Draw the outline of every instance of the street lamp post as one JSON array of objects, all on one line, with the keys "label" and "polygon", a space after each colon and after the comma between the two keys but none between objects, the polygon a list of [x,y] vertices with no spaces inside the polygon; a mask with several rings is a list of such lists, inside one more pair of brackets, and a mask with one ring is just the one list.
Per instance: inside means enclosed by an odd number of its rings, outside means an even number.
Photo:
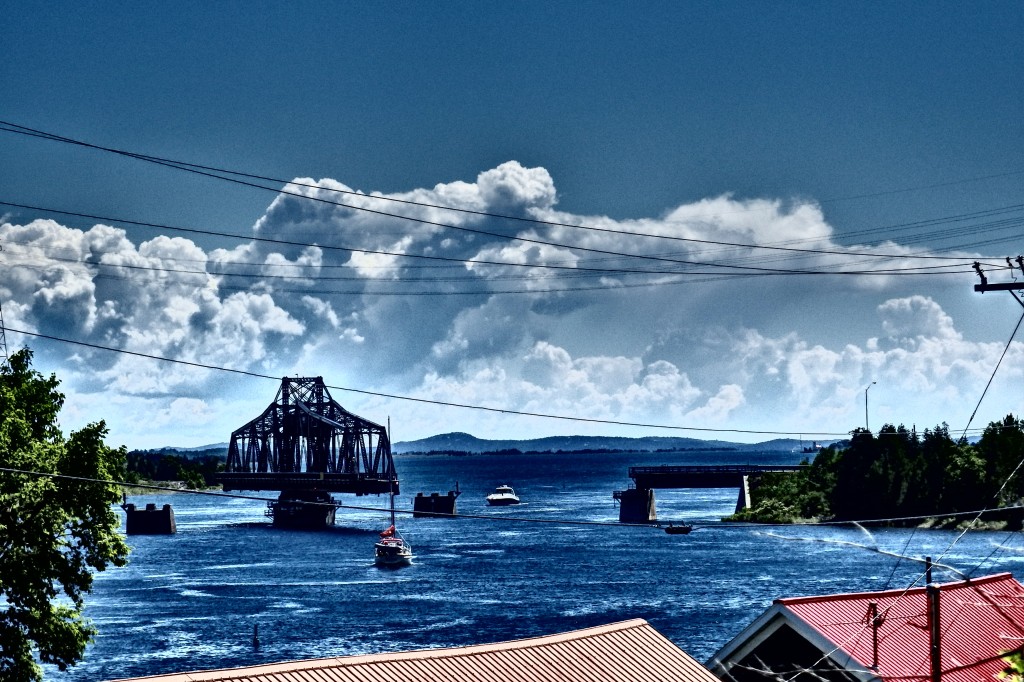
[{"label": "street lamp post", "polygon": [[877,384],[873,380],[865,389],[865,430],[870,431],[869,425],[868,412],[868,392],[871,386]]}]

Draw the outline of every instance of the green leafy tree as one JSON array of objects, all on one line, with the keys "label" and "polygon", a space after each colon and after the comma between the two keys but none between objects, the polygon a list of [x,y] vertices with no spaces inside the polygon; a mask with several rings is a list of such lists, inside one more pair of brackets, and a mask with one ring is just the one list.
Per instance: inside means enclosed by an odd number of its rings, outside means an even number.
[{"label": "green leafy tree", "polygon": [[1002,659],[1007,663],[1007,667],[996,675],[1000,679],[1009,682],[1024,682],[1024,653],[1019,650],[1005,652],[1006,654]]},{"label": "green leafy tree", "polygon": [[874,485],[877,474],[884,464],[879,461],[879,444],[871,431],[857,429],[852,432],[849,446],[836,463],[836,485],[832,502],[832,509],[838,519],[860,519],[881,516],[878,503],[882,498],[883,493]]},{"label": "green leafy tree", "polygon": [[945,468],[945,484],[941,494],[941,509],[945,511],[958,512],[979,510],[991,504],[994,491],[987,479],[987,470],[984,459],[979,455],[974,447],[964,443],[957,443]]},{"label": "green leafy tree", "polygon": [[[885,424],[876,435],[860,428],[853,432],[849,448],[842,452],[835,464],[835,487],[831,502],[836,519],[857,519],[887,518],[926,513],[927,509],[935,507],[937,489],[930,488],[927,479],[932,474],[932,468],[941,473],[941,466],[930,467],[919,436],[915,428]],[[926,431],[932,449],[938,446],[930,441],[948,439],[944,432],[936,436]]]},{"label": "green leafy tree", "polygon": [[834,474],[830,469],[835,453],[831,448],[820,451],[814,462],[809,464],[806,469],[790,473],[768,473],[751,482],[752,507],[748,510],[742,510],[732,517],[736,520],[749,520],[773,523],[786,523],[800,520],[829,519],[831,515],[829,500],[834,484]]},{"label": "green leafy tree", "polygon": [[751,481],[751,508],[738,511],[731,520],[753,520],[766,523],[789,523],[801,517],[796,499],[800,490],[804,485],[803,477],[803,472],[798,472],[791,475],[765,474],[755,481]]},{"label": "green leafy tree", "polygon": [[191,469],[181,466],[178,469],[178,480],[183,481],[186,487],[193,490],[205,488],[205,481],[201,473]]},{"label": "green leafy tree", "polygon": [[[117,486],[87,481],[0,471],[0,679],[16,682],[42,680],[40,662],[52,664],[63,670],[79,661],[95,630],[83,616],[84,596],[91,589],[94,571],[126,564],[128,549],[119,531],[120,519],[111,506],[121,497]],[[87,479],[116,480],[124,472],[125,449],[112,449],[103,443],[107,430],[102,420],[64,437],[56,420],[64,399],[55,376],[47,378],[31,368],[32,352],[26,349],[13,354],[0,370],[0,467]]]},{"label": "green leafy tree", "polygon": [[1004,504],[1011,504],[1024,497],[1024,474],[1020,471],[1013,475],[1024,454],[1024,419],[1017,419],[1011,413],[1000,422],[992,422],[986,428],[976,447],[981,458],[987,463],[988,477],[987,483],[992,495],[1009,478],[1008,483],[1001,493],[999,503]]},{"label": "green leafy tree", "polygon": [[[1024,455],[1024,420],[1009,415],[1003,420],[989,424],[976,447],[963,440],[953,441],[945,422],[920,434],[915,429],[885,424],[876,435],[864,429],[855,429],[846,447],[831,447],[821,450],[806,469],[790,474],[766,474],[752,491],[752,508],[738,513],[732,519],[768,522],[813,519],[851,520],[926,516],[977,510],[992,505],[994,493],[1004,481],[1008,482],[995,506],[1011,506],[1024,499],[1024,470],[1015,470]],[[1021,527],[1019,514],[1006,519],[1016,527]]]}]

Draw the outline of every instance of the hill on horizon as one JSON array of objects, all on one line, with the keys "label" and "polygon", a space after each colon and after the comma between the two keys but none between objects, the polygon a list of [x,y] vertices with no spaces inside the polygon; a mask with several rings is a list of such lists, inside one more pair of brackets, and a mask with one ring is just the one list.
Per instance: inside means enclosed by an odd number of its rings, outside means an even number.
[{"label": "hill on horizon", "polygon": [[[810,446],[813,442],[794,439],[776,439],[758,443],[741,443],[719,440],[707,440],[684,437],[642,437],[636,438],[597,436],[559,436],[518,440],[506,439],[498,440],[482,439],[464,432],[452,432],[417,440],[392,443],[392,451],[397,454],[433,452],[459,452],[482,453],[514,449],[525,452],[600,450],[627,450],[641,452],[685,450],[772,451],[783,451],[788,452]],[[826,445],[837,441],[817,442]]]}]

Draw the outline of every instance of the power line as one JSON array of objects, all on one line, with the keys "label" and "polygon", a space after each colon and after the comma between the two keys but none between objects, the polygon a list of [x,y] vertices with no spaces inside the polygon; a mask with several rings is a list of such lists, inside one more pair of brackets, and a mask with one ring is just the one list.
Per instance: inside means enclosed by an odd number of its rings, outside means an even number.
[{"label": "power line", "polygon": [[976,415],[987,392],[1005,356],[1011,345],[1016,334],[1024,320],[1024,312],[1022,315],[1011,334],[1005,347],[999,358],[981,395],[971,415],[965,428],[964,435],[966,435],[966,430],[970,425]]},{"label": "power line", "polygon": [[[125,488],[141,488],[164,492],[202,495],[221,498],[251,500],[264,502],[271,501],[271,498],[234,493],[175,488],[148,484],[82,477],[12,468],[0,467],[0,472],[29,475],[41,477],[118,486]],[[449,514],[394,509],[394,514],[435,516],[448,518],[452,517],[478,519],[493,521],[566,525],[658,528],[652,524],[643,524],[620,522],[548,519],[529,517],[478,515],[459,513],[455,515]],[[325,502],[294,500],[294,502],[310,506],[318,506],[361,511],[380,512],[388,515],[393,511],[389,508],[353,505],[336,502]]]},{"label": "power line", "polygon": [[[508,408],[497,408],[406,396],[333,385],[326,385],[331,389],[371,396],[442,406],[476,410],[510,415],[534,417],[595,424],[703,432],[787,436],[804,435],[841,437],[848,436],[850,432],[827,432],[806,430],[780,431],[702,427],[694,427],[588,418],[522,411]],[[75,340],[45,334],[7,327],[8,331],[32,337],[116,353],[199,368],[236,374],[279,382],[280,377],[243,370],[166,357]]]},{"label": "power line", "polygon": [[[983,514],[992,510],[988,507],[968,514],[973,516],[973,518],[942,552],[935,561],[935,564],[939,564],[946,555],[952,550],[955,545],[959,543],[968,532],[977,525]],[[1014,469],[1005,479],[992,497],[992,502],[997,502],[1000,495],[1005,488],[1022,467],[1024,467],[1024,459],[1021,460]],[[915,586],[927,575],[927,571],[918,576],[910,585],[906,587],[896,600],[885,609],[886,614]],[[847,643],[860,635],[869,625],[869,623],[865,623],[864,627],[834,649],[826,654],[817,662],[811,667],[814,667],[840,649]],[[1020,322],[1019,320],[1007,344],[1007,350],[1024,318],[1023,314]],[[995,553],[993,552],[970,572],[969,571],[968,576],[975,571]],[[785,682],[792,682],[797,676],[795,675]],[[995,369],[989,381],[990,384],[995,375]],[[1002,356],[996,366],[996,371],[1001,362]],[[982,394],[983,396],[987,390],[988,384]],[[966,426],[963,434],[967,432]],[[1002,355],[1005,355],[1006,349]],[[980,406],[981,398],[978,404]],[[1003,542],[1005,543],[1009,538]]]},{"label": "power line", "polygon": [[[510,415],[534,417],[597,424],[702,432],[756,434],[754,435],[784,435],[791,436],[797,433],[818,436],[847,436],[850,432],[819,432],[807,430],[789,432],[701,427],[692,427],[577,417],[523,411],[504,408],[495,408],[399,395],[327,384],[327,388],[377,397],[450,407],[476,410]],[[74,340],[7,327],[9,331],[33,337],[117,353],[204,369],[233,373],[256,378],[280,381],[279,377],[248,371],[165,357]]]},{"label": "power line", "polygon": [[[352,196],[357,198],[389,202],[402,205],[448,211],[481,217],[486,217],[551,227],[561,227],[633,236],[717,245],[753,247],[748,245],[729,242],[625,231],[573,223],[565,223],[526,216],[520,216],[430,203],[336,188],[323,187],[319,185],[290,180],[151,155],[99,145],[5,121],[0,120],[0,131],[40,138],[128,157],[251,187],[373,213],[461,230],[476,231],[469,228],[432,222],[398,214],[387,213],[363,207],[340,203],[238,180],[244,178]],[[1014,175],[1023,174],[1024,170],[1019,170],[914,188],[905,188],[864,195],[827,199],[818,203],[826,203],[927,189]],[[779,246],[763,245],[754,248],[802,251]],[[504,235],[491,235],[503,238],[524,241],[532,240]],[[922,254],[915,257],[936,257]],[[1021,206],[1012,207],[1019,210]]]},{"label": "power line", "polygon": [[[378,291],[365,289],[347,290],[318,288],[314,289],[303,289],[274,287],[271,293],[290,293],[317,296],[332,295],[379,296],[396,296],[403,297],[529,295],[548,293],[565,293],[595,291],[613,291],[638,288],[650,288],[714,282],[759,276],[755,274],[708,274],[699,279],[693,278],[703,273],[665,273],[662,277],[673,277],[669,280],[633,283],[619,282],[615,284],[553,288],[496,289],[416,291]],[[92,276],[98,280],[134,281],[132,277],[98,273]],[[236,286],[218,283],[217,290],[251,292],[253,286]],[[11,266],[43,271],[47,270],[43,266],[18,264]],[[550,279],[565,280],[580,277],[591,277],[596,276],[580,274],[555,277]],[[396,283],[429,282],[433,280],[402,280]],[[295,276],[291,277],[279,276],[283,279],[310,279],[309,277]],[[223,274],[196,272],[215,278]],[[527,277],[509,278],[523,281],[534,281]],[[619,273],[619,276],[636,275],[640,273]],[[154,268],[155,271],[184,272]],[[388,284],[388,282],[373,282],[373,284]],[[125,267],[120,265],[109,265],[109,267]],[[465,277],[464,281],[475,281]],[[684,276],[688,279],[677,279]]]},{"label": "power line", "polygon": [[[1024,203],[1000,207],[962,214],[958,214],[902,223],[832,233],[829,237],[834,240],[882,234],[890,235],[894,232],[901,232],[917,228],[942,225],[948,223],[961,223],[1008,213],[1018,213],[1024,210]],[[912,243],[930,239],[937,239],[965,235],[967,228],[960,226],[955,228],[948,228],[940,231],[919,233],[909,238],[902,238],[903,243]],[[1021,218],[1005,218],[1003,219],[969,226],[969,233],[985,232],[1018,227],[1022,222]],[[773,242],[772,245],[758,246],[748,245],[752,248],[771,248],[779,251],[797,244],[813,243],[822,240],[819,236]],[[933,258],[944,258],[935,254],[933,250],[896,257]],[[854,252],[840,252],[854,255],[881,255],[860,251]],[[1015,233],[1000,241],[1017,238],[1019,234]],[[804,249],[791,248],[795,253]],[[744,246],[741,244],[730,244],[736,246]]]},{"label": "power line", "polygon": [[[887,590],[894,577],[897,570],[902,560],[897,560],[893,567],[888,579],[886,581],[883,590]],[[913,538],[916,533],[917,528],[915,527],[914,531],[910,535],[900,554],[906,554],[907,551]]]},{"label": "power line", "polygon": [[972,569],[968,573],[968,575],[972,575],[975,573],[994,556],[1005,548],[1008,542],[1015,536],[1019,535],[1020,531],[1011,531],[1002,542],[995,546],[991,552]]},{"label": "power line", "polygon": [[[451,263],[539,269],[566,270],[577,272],[648,274],[685,274],[716,275],[722,272],[701,272],[686,270],[659,270],[627,268],[595,268],[577,265],[560,265],[556,263],[525,263],[458,258],[432,255],[406,253],[346,246],[319,244],[238,234],[102,216],[92,214],[35,206],[0,200],[0,205],[47,212],[108,222],[154,228],[208,236],[213,236],[295,247],[315,247],[325,250],[447,262]],[[925,267],[882,270],[829,270],[760,268],[756,267],[667,258],[656,256],[641,256],[610,251],[596,251],[602,255],[625,258],[639,258],[683,265],[706,266],[734,270],[733,274],[760,275],[815,275],[846,276],[881,275],[892,276],[948,274],[932,272]],[[831,255],[873,256],[889,259],[905,259],[913,256],[893,254],[860,254],[831,251]],[[964,267],[966,272],[967,262],[960,258],[942,256],[942,259],[958,261],[950,267]],[[546,244],[569,249],[577,249],[572,245]],[[990,263],[990,267],[1001,267]]]},{"label": "power line", "polygon": [[878,197],[923,190],[940,188],[975,182],[1024,174],[1024,169],[1005,172],[939,183],[862,194],[831,198],[819,200],[819,203],[830,203]]},{"label": "power line", "polygon": [[[81,263],[114,268],[176,272],[222,276],[255,277],[275,279],[360,280],[366,279],[361,277],[335,277],[318,275],[292,274],[277,275],[260,272],[250,273],[239,273],[215,270],[183,270],[133,264],[67,258],[46,254],[46,258],[62,262]],[[214,264],[218,266],[248,266],[253,268],[334,269],[342,268],[353,269],[349,265],[335,264],[272,263],[249,261],[215,261],[161,256],[159,260],[186,263]],[[577,261],[566,269],[583,271],[598,276],[606,274],[677,274],[718,275],[718,272],[708,273],[690,270],[629,270],[616,267],[598,268],[581,267],[577,264],[612,260],[606,258]],[[962,272],[971,271],[977,258],[965,259],[954,259],[958,262],[941,265],[866,270],[853,273],[841,271],[846,274],[884,275],[963,268]],[[342,249],[346,251],[413,257],[408,254],[362,250],[352,247],[330,247],[311,242],[277,242],[295,246]],[[502,261],[484,261],[471,259],[451,259],[462,265],[490,265],[541,268],[546,266]],[[904,260],[909,257],[895,254],[869,254],[888,260]],[[118,218],[94,216],[94,218],[113,224],[129,222]],[[442,278],[399,278],[400,281],[438,281]],[[1004,267],[1001,262],[984,262],[985,267],[994,269]],[[376,266],[376,269],[400,270],[410,266]],[[22,246],[35,246],[32,241],[14,240],[10,242]],[[829,255],[860,256],[864,254],[830,251]],[[841,274],[836,272],[798,271],[798,274]],[[189,229],[172,226],[160,226],[164,229],[175,231]],[[745,258],[762,262],[782,259],[755,258]],[[226,236],[226,233],[202,232],[215,236]],[[475,280],[480,278],[463,277],[451,279]],[[231,235],[240,240],[249,239],[242,235]],[[510,279],[506,277],[488,276],[488,279]],[[122,252],[109,250],[104,253],[118,254]],[[559,264],[553,261],[548,267],[554,267]],[[40,209],[64,214],[53,209]],[[15,205],[1,201],[0,205]],[[93,248],[92,253],[104,251]],[[446,266],[422,266],[434,268]],[[771,273],[750,273],[755,274],[775,274]]]},{"label": "power line", "polygon": [[[965,534],[977,524],[983,513],[990,510],[986,508],[978,513],[963,530],[950,544],[944,552],[940,555],[939,560],[943,557],[963,538]],[[1021,459],[1012,472],[1008,475],[994,495],[991,497],[992,502],[997,502],[1000,495],[1009,483],[1017,474],[1024,465],[1024,459]],[[972,570],[977,570],[987,559],[986,559]]]},{"label": "power line", "polygon": [[789,274],[797,271],[749,266],[729,265],[685,259],[674,259],[644,254],[630,254],[603,249],[553,242],[516,235],[510,235],[430,220],[413,216],[402,215],[325,199],[256,184],[192,169],[159,162],[158,163],[201,175],[298,198],[387,217],[484,236],[488,236],[507,241],[513,241],[598,254],[680,264],[754,271],[784,273]]},{"label": "power line", "polygon": [[[987,507],[978,511],[964,513],[975,517],[968,524],[950,543],[947,547],[935,560],[933,565],[941,565],[941,561],[952,549],[978,522],[983,514],[992,510]],[[810,667],[815,667],[841,649],[848,643],[854,640],[870,626],[870,622],[865,622],[864,626],[830,651],[826,653]],[[927,576],[927,570],[917,576],[885,610],[881,616],[885,617],[906,595],[912,589],[923,579]],[[1007,476],[991,500],[996,501],[1003,489],[1024,465],[1024,459],[1022,459],[1014,470]],[[799,674],[786,679],[785,682],[793,682]],[[987,558],[966,575],[968,576],[985,562]],[[1017,505],[1013,508],[1021,508],[1023,505]]]},{"label": "power line", "polygon": [[[368,213],[507,240],[643,259],[665,260],[654,256],[639,254],[627,254],[518,236],[513,236],[406,215],[387,212],[367,207],[339,202],[287,190],[288,185],[353,195],[362,198],[392,201],[404,204],[548,226],[563,227],[624,235],[739,247],[790,251],[815,252],[811,250],[771,246],[756,246],[720,241],[631,232],[578,224],[562,223],[521,216],[514,216],[424,203],[319,186],[273,178],[143,154],[97,145],[3,121],[0,121],[0,131],[29,135],[112,153],[254,188]],[[275,188],[222,175],[218,173],[286,184],[286,189]],[[669,261],[714,267],[744,267],[682,260]],[[932,258],[951,258],[924,254],[918,255],[911,254],[905,257]]]},{"label": "power line", "polygon": [[[336,251],[353,252],[396,257],[421,259],[462,264],[474,264],[579,271],[609,272],[608,268],[588,268],[575,266],[552,264],[531,264],[501,261],[493,261],[404,253],[344,246],[315,244],[253,236],[252,237],[216,231],[203,230],[139,221],[103,217],[91,214],[38,207],[0,200],[0,204],[24,209],[45,211],[58,214],[189,233],[231,238],[278,245],[305,247],[315,246],[320,249]],[[651,274],[679,274],[679,270],[626,270],[619,268],[614,271]],[[819,273],[765,269],[766,271],[781,274],[837,274],[835,273]],[[633,257],[628,254],[607,251],[603,254],[622,257]],[[696,264],[695,262],[661,259],[670,262],[686,265]]]},{"label": "power line", "polygon": [[[591,291],[612,291],[636,288],[649,288],[724,281],[750,277],[775,276],[769,273],[739,273],[733,274],[686,271],[632,271],[608,269],[604,270],[560,271],[545,275],[505,275],[481,277],[399,277],[386,280],[378,280],[355,276],[329,276],[298,274],[283,275],[275,274],[223,272],[215,270],[191,270],[89,260],[83,260],[46,255],[46,260],[76,264],[102,269],[207,276],[206,284],[216,280],[217,290],[251,291],[253,285],[262,284],[269,280],[312,280],[316,282],[347,281],[374,287],[415,284],[446,284],[467,282],[482,284],[498,281],[519,281],[534,285],[540,281],[564,281],[583,278],[631,277],[643,275],[659,275],[656,281],[630,283],[622,281],[602,285],[582,286],[566,286],[542,289],[535,286],[519,289],[486,288],[473,290],[448,289],[434,290],[393,291],[365,288],[345,290],[323,288],[305,289],[274,287],[272,292],[317,295],[414,296],[453,296],[532,295],[546,293],[565,293]],[[907,272],[900,270],[876,270],[869,273],[877,276],[892,275],[944,275],[959,274],[952,272]],[[44,262],[7,262],[7,266],[45,272],[50,269]],[[132,276],[101,272],[92,273],[92,278],[122,281],[137,281]],[[246,278],[254,281],[248,286],[235,286],[221,282],[219,278]],[[954,266],[935,266],[920,269],[926,270],[945,269]],[[296,264],[287,266],[296,268],[313,267]]]},{"label": "power line", "polygon": [[[814,542],[856,548],[876,553],[885,556],[897,558],[897,567],[901,559],[929,565],[956,573],[956,574],[965,580],[968,576],[957,569],[946,564],[941,564],[921,558],[905,555],[906,549],[901,553],[891,552],[883,549],[849,541],[824,538],[813,538],[786,536],[774,533],[764,533],[765,536],[782,540],[802,542]],[[858,522],[854,521],[847,524],[857,526],[868,522]]]},{"label": "power line", "polygon": [[[749,525],[759,527],[839,526],[852,525],[858,526],[887,525],[921,521],[938,518],[956,518],[972,516],[989,512],[995,510],[986,508],[987,509],[956,512],[938,512],[929,514],[850,520],[812,521],[793,523],[774,523],[746,522],[738,523],[733,525]],[[1016,505],[1010,505],[998,508],[999,510],[1018,509],[1024,509],[1024,503]]]},{"label": "power line", "polygon": [[[0,472],[117,486],[125,488],[141,488],[155,491],[233,499],[241,499],[266,502],[273,498],[229,492],[191,489],[155,485],[151,483],[136,483],[106,479],[101,479],[6,467],[0,467]],[[823,521],[794,524],[780,523],[743,523],[729,522],[697,524],[693,528],[724,529],[758,529],[778,527],[810,527],[883,524],[940,517],[954,517],[972,514],[976,512],[941,512],[930,516],[919,516],[841,521]],[[577,525],[623,527],[660,528],[660,522],[642,523],[549,519],[519,516],[468,514],[450,514],[396,509],[395,514],[467,518],[491,521]],[[336,502],[293,500],[301,504],[390,514],[390,508],[355,505]],[[839,541],[838,544],[876,551],[881,554],[893,555],[893,553],[873,549],[861,544]],[[769,534],[765,535],[779,539],[804,541],[808,539]],[[1024,509],[1024,505],[1012,505],[1001,509]],[[956,571],[956,569],[932,562],[934,566]],[[916,557],[904,557],[918,561]]]}]

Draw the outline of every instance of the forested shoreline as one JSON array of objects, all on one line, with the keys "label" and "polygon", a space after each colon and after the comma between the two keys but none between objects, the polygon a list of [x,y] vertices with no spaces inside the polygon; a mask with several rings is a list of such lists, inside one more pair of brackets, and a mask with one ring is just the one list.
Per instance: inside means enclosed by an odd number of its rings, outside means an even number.
[{"label": "forested shoreline", "polygon": [[[951,437],[945,423],[922,432],[886,423],[876,434],[861,428],[853,431],[847,444],[822,448],[803,471],[765,475],[751,493],[751,508],[733,515],[730,520],[776,523],[894,519],[893,525],[922,525],[923,519],[906,517],[931,517],[929,523],[940,523],[964,512],[1017,506],[1024,497],[1024,476],[1017,469],[1024,455],[1024,420],[1011,415],[989,424],[976,444]],[[1019,526],[1021,514],[1002,514],[1004,523]]]},{"label": "forested shoreline", "polygon": [[137,483],[159,481],[181,481],[187,489],[200,489],[217,485],[216,474],[224,469],[224,460],[218,448],[196,452],[184,453],[177,451],[158,450],[144,451],[134,450],[127,453],[126,458],[124,480],[129,483]]}]

